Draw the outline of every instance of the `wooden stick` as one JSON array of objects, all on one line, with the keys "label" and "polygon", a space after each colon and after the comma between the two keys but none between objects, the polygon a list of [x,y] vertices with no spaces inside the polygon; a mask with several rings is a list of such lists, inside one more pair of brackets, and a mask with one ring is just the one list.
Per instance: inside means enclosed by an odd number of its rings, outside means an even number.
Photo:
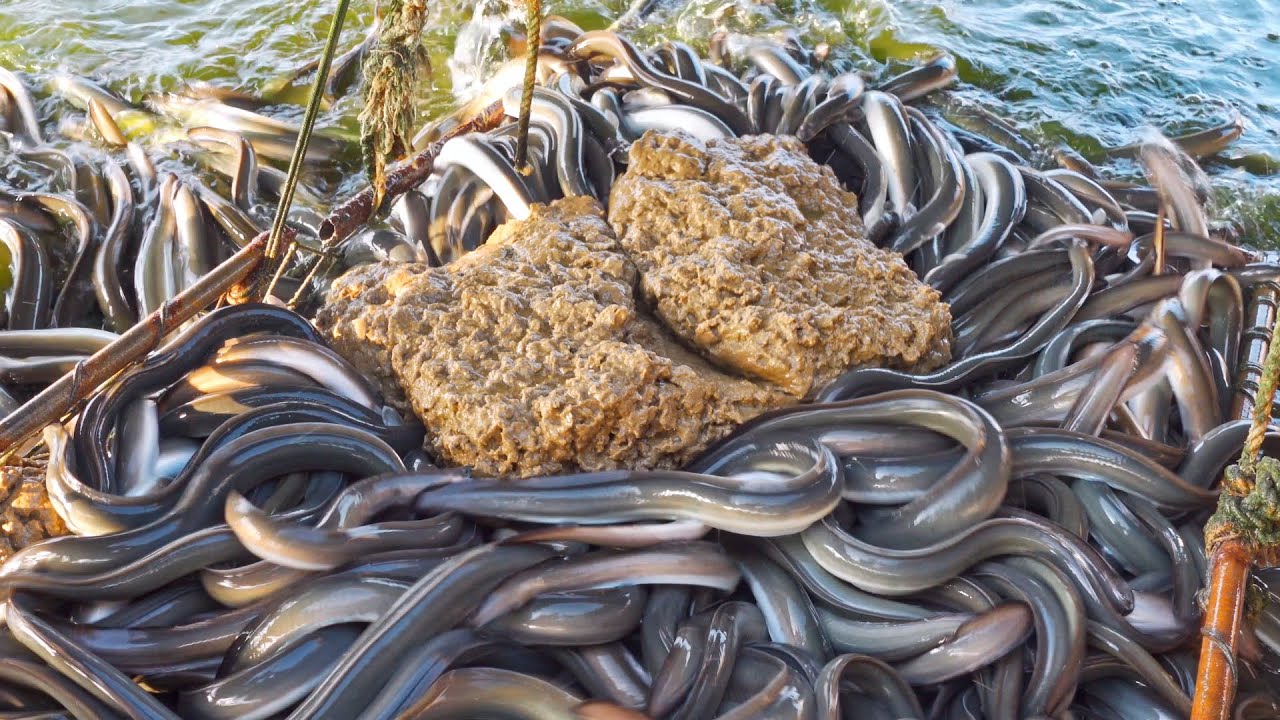
[{"label": "wooden stick", "polygon": [[[166,335],[226,294],[231,300],[247,298],[267,247],[269,234],[264,232],[231,257],[95,354],[77,364],[74,369],[0,421],[0,457],[9,456],[26,440],[49,424],[60,420],[97,388],[156,348]],[[435,158],[447,140],[460,134],[491,129],[503,118],[502,104],[498,102],[489,106],[478,116],[462,124],[411,160],[387,175],[387,197],[391,198],[417,186],[432,173]],[[372,189],[366,189],[333,211],[321,226],[321,237],[330,245],[342,239],[369,220],[373,210]]]},{"label": "wooden stick", "polygon": [[[386,180],[386,198],[392,198],[413,189],[426,180],[434,168],[434,161],[444,143],[453,138],[464,134],[492,129],[503,117],[503,104],[499,101],[488,106],[476,116],[452,129],[425,150],[388,174]],[[374,192],[372,188],[367,188],[336,208],[319,227],[319,239],[327,246],[331,246],[344,239],[366,222],[373,211]]]},{"label": "wooden stick", "polygon": [[1210,597],[1206,608],[1195,694],[1193,700],[1191,720],[1227,720],[1232,714],[1238,678],[1236,657],[1245,596],[1252,559],[1246,548],[1233,539],[1222,544],[1211,559]]},{"label": "wooden stick", "polygon": [[200,278],[192,285],[166,302],[115,340],[88,358],[77,363],[75,368],[6,417],[0,420],[0,455],[8,455],[24,441],[51,423],[56,422],[98,387],[155,349],[165,336],[214,302],[232,286],[250,276],[263,257],[269,235],[265,231],[212,271]]}]

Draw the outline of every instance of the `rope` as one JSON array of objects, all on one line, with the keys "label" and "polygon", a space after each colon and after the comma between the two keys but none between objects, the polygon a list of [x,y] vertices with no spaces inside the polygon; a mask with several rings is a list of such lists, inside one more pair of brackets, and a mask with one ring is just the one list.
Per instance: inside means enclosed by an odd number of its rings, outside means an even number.
[{"label": "rope", "polygon": [[517,132],[517,146],[514,167],[523,174],[527,174],[531,171],[527,164],[528,144],[528,134],[541,40],[541,25],[542,19],[541,0],[526,0],[528,11],[526,22],[527,53]]},{"label": "rope", "polygon": [[[276,211],[265,251],[264,269],[271,267],[280,256],[281,246],[287,217],[301,173],[308,146],[323,99],[325,85],[337,47],[350,0],[338,0],[324,49],[313,82],[308,103],[288,170],[286,181]],[[286,264],[282,261],[278,265],[263,295],[270,295],[282,274]],[[294,249],[291,242],[289,250]]]},{"label": "rope", "polygon": [[1235,539],[1244,545],[1255,562],[1267,566],[1280,564],[1280,460],[1262,456],[1262,447],[1271,421],[1272,409],[1280,384],[1280,322],[1273,325],[1266,356],[1260,368],[1258,390],[1252,410],[1251,425],[1238,462],[1225,470],[1217,510],[1205,526],[1206,546],[1210,553],[1228,539]]},{"label": "rope", "polygon": [[1247,545],[1255,561],[1265,566],[1275,565],[1280,547],[1280,460],[1264,456],[1256,460],[1250,474],[1240,464],[1229,467],[1224,475],[1223,488],[1217,510],[1206,529],[1207,537],[1212,532],[1217,542],[1229,535],[1242,539]]},{"label": "rope", "polygon": [[360,114],[360,140],[363,165],[373,191],[373,209],[376,213],[383,205],[386,193],[386,166],[389,161],[411,152],[415,120],[415,106],[420,66],[429,64],[427,53],[422,44],[422,35],[427,19],[426,0],[386,0],[382,9],[382,25],[376,40],[369,49],[362,62],[364,106]]},{"label": "rope", "polygon": [[[472,117],[451,128],[419,154],[388,173],[386,192],[391,196],[399,195],[420,184],[433,172],[435,160],[449,140],[473,132],[486,132],[496,127],[505,117],[501,100],[491,104]],[[329,263],[336,258],[334,251],[339,243],[349,235],[353,228],[366,222],[374,211],[374,189],[370,188],[359,193],[332,212],[322,227],[323,245],[315,254],[315,260],[288,306],[294,309],[305,300],[314,279],[320,272],[327,271]],[[327,234],[323,229],[326,225],[330,226]]]}]

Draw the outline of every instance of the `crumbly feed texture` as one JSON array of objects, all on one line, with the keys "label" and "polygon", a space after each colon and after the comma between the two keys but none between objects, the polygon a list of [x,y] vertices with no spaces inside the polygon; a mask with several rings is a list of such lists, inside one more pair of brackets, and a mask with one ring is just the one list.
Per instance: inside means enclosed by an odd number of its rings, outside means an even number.
[{"label": "crumbly feed texture", "polygon": [[795,137],[758,136],[703,142],[684,135],[648,133],[632,144],[627,172],[618,179],[610,194],[609,222],[640,273],[643,298],[665,327],[720,366],[777,384],[796,397],[808,396],[853,365],[872,365],[924,371],[944,364],[950,357],[950,316],[937,291],[922,283],[898,254],[875,247],[865,239],[855,196],[842,188],[830,168],[813,161]]},{"label": "crumbly feed texture", "polygon": [[52,508],[45,490],[45,469],[35,466],[0,465],[0,562],[19,550],[41,540],[66,534],[68,531],[61,519]]},{"label": "crumbly feed texture", "polygon": [[482,475],[523,477],[542,474],[609,469],[678,467],[743,421],[791,400],[776,388],[722,372],[675,342],[660,325],[636,310],[635,290],[639,277],[593,199],[571,198],[536,207],[530,219],[501,226],[483,247],[440,269],[418,264],[379,263],[355,268],[336,281],[315,321],[337,350],[378,383],[393,403],[410,406],[427,427],[429,450],[448,464],[470,466]]},{"label": "crumbly feed texture", "polygon": [[518,477],[564,472],[677,467],[754,415],[804,398],[852,365],[865,364],[925,370],[946,362],[949,355],[949,311],[936,292],[919,281],[899,256],[865,241],[853,196],[793,138],[752,137],[704,143],[683,136],[647,134],[632,146],[628,173],[616,182],[610,198],[610,226],[595,200],[574,197],[535,207],[531,218],[501,226],[483,247],[442,268],[384,262],[355,268],[335,282],[315,321],[337,350],[379,384],[390,403],[419,415],[427,429],[427,448],[445,464],[469,466],[484,475]]}]

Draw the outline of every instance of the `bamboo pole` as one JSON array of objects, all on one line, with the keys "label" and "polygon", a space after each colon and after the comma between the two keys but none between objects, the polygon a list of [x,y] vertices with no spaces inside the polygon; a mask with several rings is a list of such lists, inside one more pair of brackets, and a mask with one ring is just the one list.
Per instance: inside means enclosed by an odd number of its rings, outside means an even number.
[{"label": "bamboo pole", "polygon": [[[1195,720],[1225,720],[1232,715],[1238,680],[1237,653],[1248,578],[1254,562],[1250,549],[1237,540],[1229,539],[1211,550],[1208,595],[1202,626],[1202,641],[1191,718]],[[1270,417],[1273,398],[1258,396],[1264,391],[1264,365],[1270,352],[1277,323],[1277,309],[1280,304],[1280,284],[1262,283],[1254,288],[1247,317],[1249,329],[1245,335],[1237,388],[1232,405],[1232,416],[1243,419]]]},{"label": "bamboo pole", "polygon": [[1245,596],[1252,559],[1247,549],[1237,541],[1228,540],[1218,548],[1211,559],[1210,597],[1206,606],[1198,672],[1191,716],[1193,720],[1227,720],[1232,714],[1238,678],[1236,666],[1237,654]]}]

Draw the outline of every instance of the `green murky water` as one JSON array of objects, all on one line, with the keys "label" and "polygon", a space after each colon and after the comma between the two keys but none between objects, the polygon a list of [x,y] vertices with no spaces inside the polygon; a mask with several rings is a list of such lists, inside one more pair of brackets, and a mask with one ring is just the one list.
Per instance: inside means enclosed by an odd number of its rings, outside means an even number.
[{"label": "green murky water", "polygon": [[[1206,164],[1218,187],[1216,215],[1242,220],[1253,244],[1280,248],[1280,0],[689,0],[663,0],[662,7],[640,34],[645,40],[676,37],[697,42],[719,27],[764,35],[793,28],[808,42],[828,41],[836,52],[868,63],[906,61],[940,47],[955,54],[971,95],[1017,122],[1035,140],[1068,142],[1095,160],[1103,147],[1134,141],[1148,124],[1173,133],[1210,126],[1240,112],[1246,123],[1245,136],[1227,154]],[[195,79],[254,91],[319,53],[335,2],[293,3],[270,0],[8,0],[0,4],[0,64],[29,73],[37,84],[59,68],[91,77],[134,99]],[[501,59],[503,45],[492,32],[504,19],[518,23],[522,11],[498,0],[432,3],[434,22],[429,41],[435,73],[422,95],[424,115],[445,113],[456,102],[451,82],[491,71]],[[589,28],[603,27],[626,10],[626,0],[574,0],[546,7]],[[343,40],[344,48],[357,42],[373,16],[373,0],[354,0]],[[349,97],[338,102],[321,121],[331,131],[350,130],[358,99]],[[61,102],[42,93],[41,110],[48,118],[72,114]],[[469,40],[454,48],[460,30],[464,38],[485,38],[483,46]]]}]

